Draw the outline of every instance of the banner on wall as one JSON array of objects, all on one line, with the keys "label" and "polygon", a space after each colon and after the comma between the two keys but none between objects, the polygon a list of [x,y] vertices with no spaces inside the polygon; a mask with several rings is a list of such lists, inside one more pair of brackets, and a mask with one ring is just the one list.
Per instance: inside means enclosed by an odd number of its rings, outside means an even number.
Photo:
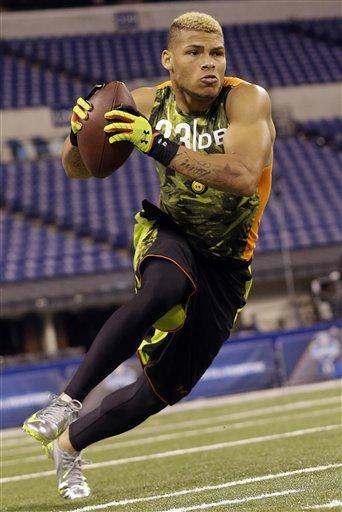
[{"label": "banner on wall", "polygon": [[293,385],[318,381],[342,377],[342,364],[341,327],[336,324],[328,327],[328,328],[315,331],[311,330],[297,333],[296,335],[290,334],[279,336],[275,342],[275,349],[281,359],[284,383]]},{"label": "banner on wall", "polygon": [[[72,359],[36,365],[26,365],[5,370],[2,375],[2,393],[0,407],[1,428],[7,428],[21,425],[26,418],[34,412],[48,404],[51,394],[60,394],[77,369],[81,360],[81,357]],[[83,403],[82,416],[94,408],[105,395],[117,389],[125,386],[136,380],[139,363],[129,360],[122,365],[93,390]]]},{"label": "banner on wall", "polygon": [[136,31],[140,29],[140,13],[136,11],[126,11],[124,12],[118,12],[113,14],[114,22],[114,28],[117,32],[121,32]]},{"label": "banner on wall", "polygon": [[206,372],[187,398],[188,399],[215,396],[261,389],[277,386],[278,384],[272,339],[265,337],[264,339],[260,339],[256,342],[252,341],[240,341],[236,343],[229,342],[224,345],[210,368]]},{"label": "banner on wall", "polygon": [[[286,385],[300,384],[342,377],[341,320],[327,324],[318,324],[309,328],[271,333],[267,335],[259,335],[249,338],[237,339],[226,342],[210,367],[189,395],[185,400],[189,400],[201,397],[210,397]],[[7,368],[2,372],[1,428],[18,426],[32,413],[47,404],[51,393],[59,394],[75,372],[82,358],[65,360]],[[105,395],[134,381],[141,370],[137,358],[132,358],[124,363],[89,394],[82,409],[82,415],[96,407]]]}]

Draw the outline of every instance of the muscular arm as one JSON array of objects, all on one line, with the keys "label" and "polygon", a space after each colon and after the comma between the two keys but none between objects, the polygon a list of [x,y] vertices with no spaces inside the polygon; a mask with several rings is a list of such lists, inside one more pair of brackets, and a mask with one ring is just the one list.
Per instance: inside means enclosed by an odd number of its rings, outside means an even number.
[{"label": "muscular arm", "polygon": [[252,85],[240,85],[230,93],[226,109],[230,124],[224,138],[224,144],[225,154],[209,154],[197,153],[182,146],[170,163],[169,167],[212,188],[240,195],[249,196],[255,192],[264,167],[271,161],[272,147],[275,136],[275,132],[271,117],[270,101],[267,93],[259,87]]},{"label": "muscular arm", "polygon": [[92,177],[91,173],[88,170],[85,166],[81,158],[78,148],[71,145],[70,141],[68,136],[64,143],[62,154],[62,164],[65,171],[68,177],[78,179],[86,179]]},{"label": "muscular arm", "polygon": [[251,182],[249,171],[240,160],[232,155],[208,155],[196,152],[181,146],[176,155],[171,162],[169,167],[207,186],[215,189],[240,195],[251,195],[255,192]]}]

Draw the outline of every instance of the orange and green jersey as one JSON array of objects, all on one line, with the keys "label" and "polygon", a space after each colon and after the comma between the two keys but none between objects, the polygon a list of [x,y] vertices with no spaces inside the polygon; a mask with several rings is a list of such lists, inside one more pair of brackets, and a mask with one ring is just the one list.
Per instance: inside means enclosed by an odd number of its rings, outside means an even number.
[{"label": "orange and green jersey", "polygon": [[[156,162],[156,166],[160,181],[160,206],[174,221],[185,235],[193,248],[207,256],[221,258],[228,257],[249,261],[252,257],[258,236],[259,224],[270,193],[272,164],[264,168],[257,190],[250,198],[213,189]],[[158,86],[150,118],[153,128],[161,132],[168,138],[195,151],[210,153],[224,153],[223,141],[224,133],[230,127],[225,108],[227,96],[234,86],[247,82],[235,77],[225,77],[223,86],[218,96],[206,112],[198,114],[185,114],[177,107],[174,93],[170,80]]]}]

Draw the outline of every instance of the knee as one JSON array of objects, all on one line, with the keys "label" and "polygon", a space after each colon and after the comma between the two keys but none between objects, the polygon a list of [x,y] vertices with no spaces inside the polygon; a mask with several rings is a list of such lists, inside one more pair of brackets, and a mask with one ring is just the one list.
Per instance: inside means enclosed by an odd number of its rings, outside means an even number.
[{"label": "knee", "polygon": [[145,381],[143,392],[143,396],[144,410],[147,414],[148,417],[155,414],[166,408],[167,404],[158,397],[151,388],[150,384]]}]

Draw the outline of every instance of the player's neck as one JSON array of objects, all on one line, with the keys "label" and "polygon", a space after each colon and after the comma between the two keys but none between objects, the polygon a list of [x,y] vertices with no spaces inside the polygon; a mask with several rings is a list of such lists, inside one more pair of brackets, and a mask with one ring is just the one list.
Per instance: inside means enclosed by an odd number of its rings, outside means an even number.
[{"label": "player's neck", "polygon": [[178,109],[184,113],[189,114],[198,114],[206,112],[214,101],[214,98],[197,98],[191,95],[185,91],[173,86],[176,102]]}]

